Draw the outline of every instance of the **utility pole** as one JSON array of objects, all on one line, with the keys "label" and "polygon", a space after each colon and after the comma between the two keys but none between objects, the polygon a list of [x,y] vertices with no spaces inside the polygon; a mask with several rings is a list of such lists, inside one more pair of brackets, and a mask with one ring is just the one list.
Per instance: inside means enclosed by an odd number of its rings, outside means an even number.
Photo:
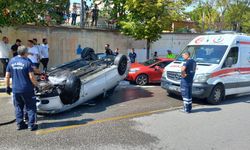
[{"label": "utility pole", "polygon": [[80,22],[80,27],[83,28],[84,28],[85,24],[85,7],[86,3],[85,0],[81,0],[81,9]]}]

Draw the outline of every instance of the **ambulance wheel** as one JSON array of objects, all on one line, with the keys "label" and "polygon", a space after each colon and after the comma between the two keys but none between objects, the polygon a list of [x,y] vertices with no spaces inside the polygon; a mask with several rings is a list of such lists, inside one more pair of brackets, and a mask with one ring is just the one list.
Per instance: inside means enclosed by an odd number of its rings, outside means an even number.
[{"label": "ambulance wheel", "polygon": [[217,84],[213,89],[210,95],[207,99],[207,102],[210,104],[216,105],[221,103],[224,99],[225,95],[225,90],[223,85],[221,84]]},{"label": "ambulance wheel", "polygon": [[148,76],[145,74],[141,74],[137,76],[135,81],[137,85],[144,85],[148,84]]}]

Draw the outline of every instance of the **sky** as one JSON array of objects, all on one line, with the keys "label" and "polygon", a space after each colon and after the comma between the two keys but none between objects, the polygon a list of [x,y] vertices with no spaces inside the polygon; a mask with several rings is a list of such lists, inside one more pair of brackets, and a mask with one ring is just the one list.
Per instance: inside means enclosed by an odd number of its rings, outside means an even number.
[{"label": "sky", "polygon": [[[70,0],[71,3],[77,2],[75,3],[81,3],[81,0]],[[88,6],[90,6],[92,2],[92,0],[86,0]]]}]

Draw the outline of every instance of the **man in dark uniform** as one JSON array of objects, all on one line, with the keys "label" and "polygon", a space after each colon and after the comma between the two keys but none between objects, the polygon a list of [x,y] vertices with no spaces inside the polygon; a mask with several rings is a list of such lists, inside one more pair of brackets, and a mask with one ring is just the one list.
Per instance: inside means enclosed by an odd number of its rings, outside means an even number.
[{"label": "man in dark uniform", "polygon": [[186,51],[188,52],[183,53],[182,56],[186,62],[183,65],[181,69],[181,77],[182,75],[181,84],[181,94],[183,98],[184,109],[182,110],[186,113],[191,113],[192,107],[192,89],[193,79],[195,74],[196,68],[196,62],[192,59],[190,57],[190,52]]},{"label": "man in dark uniform", "polygon": [[[32,64],[30,60],[29,61],[27,57],[28,53],[28,49],[24,46],[20,46],[19,48],[18,46],[18,56],[12,58],[7,67],[6,78],[6,84],[7,86],[6,91],[9,95],[11,93],[10,82],[10,77],[12,77],[12,84],[13,100],[15,108],[15,112],[17,125],[17,130],[25,129],[28,128],[32,131],[37,129],[37,125],[35,124],[36,120],[36,100],[34,94],[34,87],[37,83],[33,74]],[[28,127],[25,123],[23,119],[24,117],[24,108],[25,106],[28,116]]]},{"label": "man in dark uniform", "polygon": [[132,48],[130,53],[129,54],[130,61],[131,63],[135,63],[137,55],[135,52],[134,48]]}]

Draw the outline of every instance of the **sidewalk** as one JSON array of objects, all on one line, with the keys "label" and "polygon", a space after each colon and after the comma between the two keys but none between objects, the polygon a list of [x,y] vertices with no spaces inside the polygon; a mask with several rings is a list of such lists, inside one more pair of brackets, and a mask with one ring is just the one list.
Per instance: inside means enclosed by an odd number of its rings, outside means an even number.
[{"label": "sidewalk", "polygon": [[144,132],[158,139],[157,144],[151,146],[161,149],[180,150],[233,150],[237,149],[242,150],[250,149],[250,120],[249,116],[250,112],[250,96],[245,96],[243,97],[239,97],[233,98],[221,105],[217,105],[197,107],[193,108],[193,113],[189,114],[186,114],[179,111],[175,111],[138,118],[133,119],[138,124],[135,128],[140,131]]}]

